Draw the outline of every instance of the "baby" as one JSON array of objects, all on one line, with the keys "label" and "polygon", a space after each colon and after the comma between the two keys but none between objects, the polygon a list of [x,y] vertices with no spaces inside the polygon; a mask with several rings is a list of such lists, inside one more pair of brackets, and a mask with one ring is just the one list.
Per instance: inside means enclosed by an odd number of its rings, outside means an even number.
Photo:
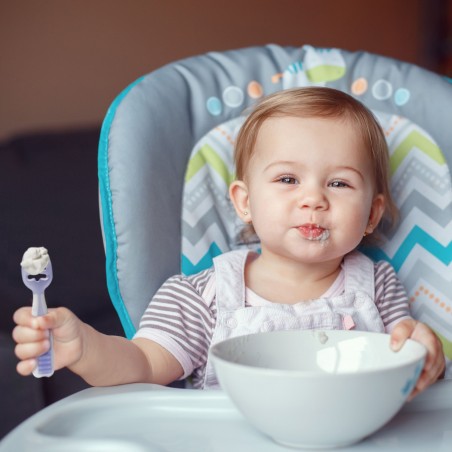
[{"label": "baby", "polygon": [[141,320],[139,329],[132,340],[102,334],[80,320],[66,308],[53,309],[44,317],[32,318],[30,308],[21,308],[13,315],[17,325],[13,331],[19,363],[16,370],[23,375],[29,375],[36,365],[36,358],[50,347],[46,330],[52,329],[54,339],[55,369],[67,367],[84,378],[89,384],[101,386],[140,382],[166,384],[192,375],[195,388],[215,388],[218,384],[208,353],[212,344],[229,337],[255,332],[286,329],[354,329],[390,333],[393,351],[399,350],[408,337],[425,345],[428,352],[424,368],[412,396],[423,390],[440,376],[444,369],[444,357],[440,341],[426,325],[411,318],[406,294],[392,267],[386,262],[375,263],[355,249],[358,245],[371,237],[383,216],[392,223],[397,213],[389,191],[387,146],[381,129],[371,113],[360,103],[345,93],[331,89],[315,87],[282,91],[265,98],[248,116],[237,138],[235,153],[237,178],[230,186],[229,195],[237,213],[249,230],[259,238],[262,252],[258,254],[247,250],[231,251],[215,258],[213,268],[189,277],[178,275],[169,278],[154,296]]}]

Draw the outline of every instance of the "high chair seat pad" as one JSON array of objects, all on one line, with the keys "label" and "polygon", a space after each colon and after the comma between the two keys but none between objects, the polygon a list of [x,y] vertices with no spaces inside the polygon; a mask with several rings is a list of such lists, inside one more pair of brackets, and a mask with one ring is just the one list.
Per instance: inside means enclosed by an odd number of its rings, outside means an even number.
[{"label": "high chair seat pad", "polygon": [[[399,209],[400,219],[396,230],[383,236],[384,243],[378,248],[363,248],[365,252],[376,260],[386,260],[394,266],[409,295],[413,315],[431,326],[441,336],[448,358],[452,358],[450,335],[452,324],[450,285],[450,249],[452,216],[451,199],[452,191],[449,170],[443,155],[430,135],[406,118],[386,113],[374,111],[387,137],[390,152],[391,182],[393,197]],[[244,248],[259,249],[259,242],[244,243],[239,237],[244,225],[236,214],[228,197],[228,186],[233,177],[233,143],[245,117],[239,117],[218,126],[201,139],[194,148],[188,164],[185,180],[182,216],[182,273],[193,274],[212,266],[213,257],[230,250]],[[205,163],[200,169],[200,159]]]},{"label": "high chair seat pad", "polygon": [[130,86],[114,101],[104,121],[99,148],[99,171],[102,220],[106,249],[108,285],[111,297],[128,336],[132,336],[148,303],[157,289],[167,277],[179,272],[192,273],[209,266],[215,254],[244,246],[236,236],[240,228],[227,196],[227,186],[234,176],[232,149],[237,130],[243,120],[240,116],[263,96],[279,90],[299,86],[327,86],[348,92],[373,110],[383,127],[391,150],[392,188],[403,217],[400,226],[381,249],[367,250],[373,257],[387,259],[394,265],[410,294],[415,315],[430,324],[441,336],[448,356],[452,358],[452,320],[450,291],[451,279],[452,192],[448,167],[452,161],[452,140],[448,137],[451,120],[452,87],[445,78],[410,64],[363,52],[349,52],[337,49],[318,49],[308,46],[297,48],[270,45],[219,53],[214,52],[173,63],[143,77]]}]

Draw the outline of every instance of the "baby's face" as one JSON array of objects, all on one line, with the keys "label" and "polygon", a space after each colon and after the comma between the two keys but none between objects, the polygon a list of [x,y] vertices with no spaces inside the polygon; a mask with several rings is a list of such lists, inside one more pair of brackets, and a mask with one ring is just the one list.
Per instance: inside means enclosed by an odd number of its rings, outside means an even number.
[{"label": "baby's face", "polygon": [[248,187],[248,207],[250,218],[262,245],[262,251],[310,262],[318,262],[341,258],[359,244],[372,218],[376,227],[385,204],[382,195],[375,196],[371,160],[361,138],[354,127],[348,121],[313,118],[280,117],[267,120],[262,124],[255,146],[255,151],[249,163],[245,181]]}]

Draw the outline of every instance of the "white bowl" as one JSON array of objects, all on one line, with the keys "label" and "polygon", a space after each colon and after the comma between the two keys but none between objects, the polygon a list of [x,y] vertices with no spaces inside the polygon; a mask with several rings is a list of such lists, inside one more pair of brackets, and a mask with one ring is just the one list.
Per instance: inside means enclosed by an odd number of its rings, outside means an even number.
[{"label": "white bowl", "polygon": [[409,339],[400,352],[393,352],[389,345],[390,335],[357,331],[330,331],[310,330],[306,331],[284,331],[260,333],[237,337],[215,344],[210,352],[220,385],[247,419],[258,429],[279,443],[293,447],[310,447],[321,448],[345,446],[356,442],[378,430],[396,414],[405,402],[423,368],[426,352],[425,346]]}]

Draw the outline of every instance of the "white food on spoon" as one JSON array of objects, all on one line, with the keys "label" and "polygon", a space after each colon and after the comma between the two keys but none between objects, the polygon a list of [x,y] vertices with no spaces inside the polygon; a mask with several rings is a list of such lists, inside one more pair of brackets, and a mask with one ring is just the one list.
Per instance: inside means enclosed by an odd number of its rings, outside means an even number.
[{"label": "white food on spoon", "polygon": [[50,260],[47,248],[41,247],[30,247],[24,254],[20,265],[28,274],[32,275],[36,275],[44,271]]}]

